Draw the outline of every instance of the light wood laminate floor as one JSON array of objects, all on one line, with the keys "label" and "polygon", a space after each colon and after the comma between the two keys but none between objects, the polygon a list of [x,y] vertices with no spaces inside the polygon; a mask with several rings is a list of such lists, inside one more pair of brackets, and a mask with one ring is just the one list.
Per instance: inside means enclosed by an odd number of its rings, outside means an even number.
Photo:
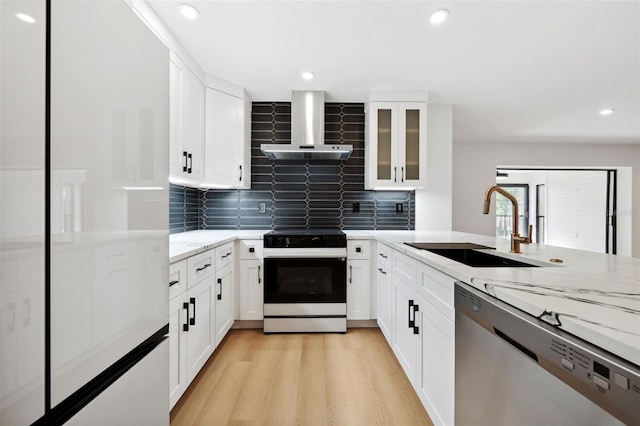
[{"label": "light wood laminate floor", "polygon": [[171,412],[171,426],[225,424],[238,425],[433,425],[379,329],[375,328],[354,328],[343,334],[278,334],[264,335],[262,330],[231,330],[227,337]]}]

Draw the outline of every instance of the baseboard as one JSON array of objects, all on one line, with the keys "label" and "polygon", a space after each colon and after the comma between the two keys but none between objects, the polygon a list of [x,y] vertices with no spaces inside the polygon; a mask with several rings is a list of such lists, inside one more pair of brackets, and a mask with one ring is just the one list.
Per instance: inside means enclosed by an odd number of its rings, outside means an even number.
[{"label": "baseboard", "polygon": [[235,320],[233,325],[232,328],[235,329],[263,329],[263,321],[261,320]]},{"label": "baseboard", "polygon": [[[235,320],[232,329],[263,329],[263,320]],[[378,326],[377,321],[374,319],[370,320],[347,320],[347,328],[377,328]]]},{"label": "baseboard", "polygon": [[377,320],[373,319],[369,320],[347,320],[347,328],[376,328],[378,327]]}]

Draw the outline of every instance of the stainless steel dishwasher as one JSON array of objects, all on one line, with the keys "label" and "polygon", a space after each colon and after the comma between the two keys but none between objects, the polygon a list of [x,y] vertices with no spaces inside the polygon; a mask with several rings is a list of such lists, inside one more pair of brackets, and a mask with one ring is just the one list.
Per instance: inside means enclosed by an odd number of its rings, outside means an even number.
[{"label": "stainless steel dishwasher", "polygon": [[457,426],[476,425],[598,425],[640,425],[640,369],[636,366],[459,281],[455,286],[455,420]]}]

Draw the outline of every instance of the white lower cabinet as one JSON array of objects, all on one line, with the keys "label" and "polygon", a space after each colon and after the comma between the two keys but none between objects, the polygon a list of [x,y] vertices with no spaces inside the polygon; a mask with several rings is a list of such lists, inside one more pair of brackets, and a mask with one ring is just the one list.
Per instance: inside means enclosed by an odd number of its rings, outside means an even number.
[{"label": "white lower cabinet", "polygon": [[393,316],[393,295],[394,291],[391,276],[390,261],[391,249],[386,246],[381,244],[377,244],[377,281],[376,285],[377,293],[377,322],[380,329],[389,343],[392,344]]},{"label": "white lower cabinet", "polygon": [[189,383],[193,380],[213,352],[216,346],[215,320],[216,318],[214,296],[215,286],[213,277],[209,277],[188,290],[187,292],[188,312],[189,317],[188,322],[189,326],[186,337],[187,367],[187,377]]},{"label": "white lower cabinet", "polygon": [[263,242],[260,238],[255,240],[242,240],[238,241],[237,250],[239,260],[238,275],[238,283],[239,291],[236,293],[239,300],[235,303],[239,308],[239,312],[237,317],[241,320],[263,320],[264,281],[263,270]]},{"label": "white lower cabinet", "polygon": [[419,366],[420,344],[420,337],[419,312],[417,312],[419,305],[416,294],[401,283],[397,283],[394,287],[394,295],[393,299],[395,316],[394,318],[393,341],[392,348],[400,364],[405,372],[411,383],[415,386],[417,379],[417,373]]},{"label": "white lower cabinet", "polygon": [[264,298],[263,275],[263,261],[260,259],[251,259],[249,260],[240,260],[239,272],[240,298],[240,309],[239,320],[263,320],[263,302]]},{"label": "white lower cabinet", "polygon": [[432,305],[419,299],[421,301],[419,314],[421,326],[421,362],[418,380],[415,386],[420,399],[435,425],[454,425],[454,407],[455,333],[454,324]]},{"label": "white lower cabinet", "polygon": [[410,381],[414,386],[417,380],[418,362],[420,353],[419,336],[420,328],[418,314],[419,306],[414,288],[415,282],[417,262],[413,259],[399,252],[393,252],[393,265],[402,265],[402,273],[398,268],[394,268],[392,277],[393,289],[393,333],[392,348],[398,360]]},{"label": "white lower cabinet", "polygon": [[[379,326],[434,424],[439,425],[454,425],[455,375],[455,334],[453,298],[454,279],[420,262],[415,262],[417,266],[412,265],[413,259],[394,250],[391,257],[384,250],[386,246],[379,244],[383,249],[379,251],[377,282],[378,288],[378,322]],[[393,258],[393,264],[402,266],[401,271],[394,267],[392,275],[385,265],[389,258]]]},{"label": "white lower cabinet", "polygon": [[169,393],[170,403],[170,409],[174,406],[187,388],[188,385],[186,359],[186,336],[187,332],[185,328],[188,322],[188,304],[186,292],[170,300],[169,309],[169,349],[170,353],[169,357],[170,369],[169,379],[170,387]]},{"label": "white lower cabinet", "polygon": [[[172,408],[204,365],[216,347],[214,290],[215,276],[210,276],[170,300],[169,325],[170,369],[170,408]],[[173,271],[180,262],[169,266]]]},{"label": "white lower cabinet", "polygon": [[234,323],[233,300],[233,265],[231,264],[216,272],[215,297],[214,296],[215,309],[215,346],[217,347],[230,329]]},{"label": "white lower cabinet", "polygon": [[379,327],[385,336],[388,342],[392,343],[393,305],[393,289],[391,279],[390,270],[379,265],[377,275],[377,289],[378,295],[377,318],[377,322]]},{"label": "white lower cabinet", "polygon": [[169,321],[170,409],[174,406],[207,361],[233,324],[234,299],[233,294],[233,261],[231,256],[225,256],[224,266],[217,270],[215,268],[215,250],[210,250],[170,265],[170,304]]},{"label": "white lower cabinet", "polygon": [[370,296],[369,292],[370,286],[370,260],[348,260],[347,273],[347,320],[366,320],[370,319]]}]

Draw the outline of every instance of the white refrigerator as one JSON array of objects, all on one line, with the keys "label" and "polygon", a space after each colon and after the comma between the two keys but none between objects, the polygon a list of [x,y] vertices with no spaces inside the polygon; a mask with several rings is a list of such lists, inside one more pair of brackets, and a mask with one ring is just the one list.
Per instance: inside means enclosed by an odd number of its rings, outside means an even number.
[{"label": "white refrigerator", "polygon": [[168,178],[169,123],[169,50],[123,0],[1,0],[0,9],[0,424],[4,426],[73,424],[82,425],[165,425],[169,424],[168,367]]}]

